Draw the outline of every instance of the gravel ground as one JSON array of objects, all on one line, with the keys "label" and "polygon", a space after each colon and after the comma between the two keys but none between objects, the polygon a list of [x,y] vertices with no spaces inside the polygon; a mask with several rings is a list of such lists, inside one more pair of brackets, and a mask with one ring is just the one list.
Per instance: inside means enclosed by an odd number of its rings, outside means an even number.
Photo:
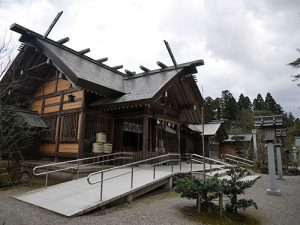
[{"label": "gravel ground", "polygon": [[266,194],[266,190],[268,186],[268,175],[263,175],[256,183],[253,188],[246,191],[246,198],[251,198],[255,200],[258,206],[258,210],[250,208],[246,210],[247,213],[259,217],[263,225],[300,225],[300,176],[284,176],[285,180],[277,180],[278,189],[281,191],[282,196],[271,196]]},{"label": "gravel ground", "polygon": [[177,224],[181,225],[190,224],[199,224],[189,220],[183,215],[182,211],[186,207],[195,205],[194,201],[182,199],[175,193],[171,191],[162,193],[156,192],[136,199],[128,205],[128,203],[124,203],[119,206],[112,207],[102,211],[98,210],[79,217],[71,218],[67,218],[58,214],[21,202],[9,197],[17,194],[32,190],[32,188],[24,187],[15,187],[15,188],[5,191],[0,192],[0,225],[2,225],[5,221],[5,225],[50,225],[54,224],[75,225],[96,224],[115,225],[119,224],[126,225],[138,225]]},{"label": "gravel ground", "polygon": [[[101,211],[95,211],[79,217],[71,218],[67,218],[43,209],[21,202],[9,197],[11,196],[29,191],[33,189],[32,187],[20,186],[4,191],[0,191],[0,225],[29,225],[34,224],[39,225],[62,224],[66,225],[103,224],[109,225],[110,224],[150,225],[165,224],[199,224],[192,221],[182,213],[188,207],[193,206],[196,202],[181,198],[173,192],[160,193],[156,192],[152,194],[137,199],[130,204],[126,203]],[[278,181],[278,185],[282,193],[282,196],[272,196],[266,195],[266,191],[268,180],[267,175],[262,175],[262,178],[258,180],[254,187],[246,192],[246,198],[252,198],[257,202],[259,209],[248,209],[245,213],[259,217],[264,225],[296,225],[300,224],[300,176],[294,177],[288,177],[283,181]]]}]

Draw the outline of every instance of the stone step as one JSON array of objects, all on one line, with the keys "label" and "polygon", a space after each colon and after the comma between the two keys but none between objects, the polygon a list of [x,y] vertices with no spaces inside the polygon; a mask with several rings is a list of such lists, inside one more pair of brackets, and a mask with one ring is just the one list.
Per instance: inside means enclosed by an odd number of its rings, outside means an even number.
[{"label": "stone step", "polygon": [[217,170],[212,172],[207,172],[206,175],[211,176],[218,175],[220,177],[226,174],[226,172],[230,169],[219,169],[221,170]]},{"label": "stone step", "polygon": [[[238,180],[240,181],[252,181],[257,179],[261,176],[259,175],[248,175],[240,179]],[[225,176],[219,177],[219,179],[224,180],[231,180],[231,177],[227,175]]]},{"label": "stone step", "polygon": [[240,179],[240,181],[252,181],[257,179],[260,178],[260,175],[250,175],[246,176]]}]

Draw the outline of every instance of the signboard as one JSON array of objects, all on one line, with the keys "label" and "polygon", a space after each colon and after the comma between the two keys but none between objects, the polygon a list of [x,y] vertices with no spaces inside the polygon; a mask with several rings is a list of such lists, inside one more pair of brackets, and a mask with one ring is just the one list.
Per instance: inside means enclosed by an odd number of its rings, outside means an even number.
[{"label": "signboard", "polygon": [[124,122],[123,131],[125,131],[135,133],[143,133],[143,125],[134,123],[126,122]]}]

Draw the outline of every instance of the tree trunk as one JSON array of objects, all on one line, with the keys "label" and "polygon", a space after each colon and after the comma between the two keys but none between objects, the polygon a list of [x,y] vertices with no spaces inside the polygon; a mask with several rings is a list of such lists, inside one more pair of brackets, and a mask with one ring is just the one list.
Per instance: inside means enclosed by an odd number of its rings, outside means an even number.
[{"label": "tree trunk", "polygon": [[198,194],[197,201],[197,211],[199,215],[201,212],[201,196],[202,195]]}]

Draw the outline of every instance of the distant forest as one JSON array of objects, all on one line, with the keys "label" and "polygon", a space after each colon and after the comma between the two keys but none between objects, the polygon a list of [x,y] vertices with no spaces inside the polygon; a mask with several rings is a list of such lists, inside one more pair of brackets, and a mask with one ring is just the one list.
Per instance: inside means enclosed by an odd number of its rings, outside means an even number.
[{"label": "distant forest", "polygon": [[204,105],[205,109],[205,117],[207,121],[220,120],[224,120],[226,126],[228,131],[233,134],[240,133],[249,133],[254,127],[254,116],[260,116],[275,115],[283,114],[284,125],[288,130],[288,136],[289,142],[291,145],[295,136],[300,136],[300,118],[295,118],[291,112],[285,112],[281,105],[277,103],[270,93],[266,94],[264,99],[261,94],[258,94],[256,98],[252,102],[249,97],[242,94],[240,94],[238,102],[228,90],[223,90],[221,96],[214,99],[210,97],[207,97],[204,99],[205,103]]}]

